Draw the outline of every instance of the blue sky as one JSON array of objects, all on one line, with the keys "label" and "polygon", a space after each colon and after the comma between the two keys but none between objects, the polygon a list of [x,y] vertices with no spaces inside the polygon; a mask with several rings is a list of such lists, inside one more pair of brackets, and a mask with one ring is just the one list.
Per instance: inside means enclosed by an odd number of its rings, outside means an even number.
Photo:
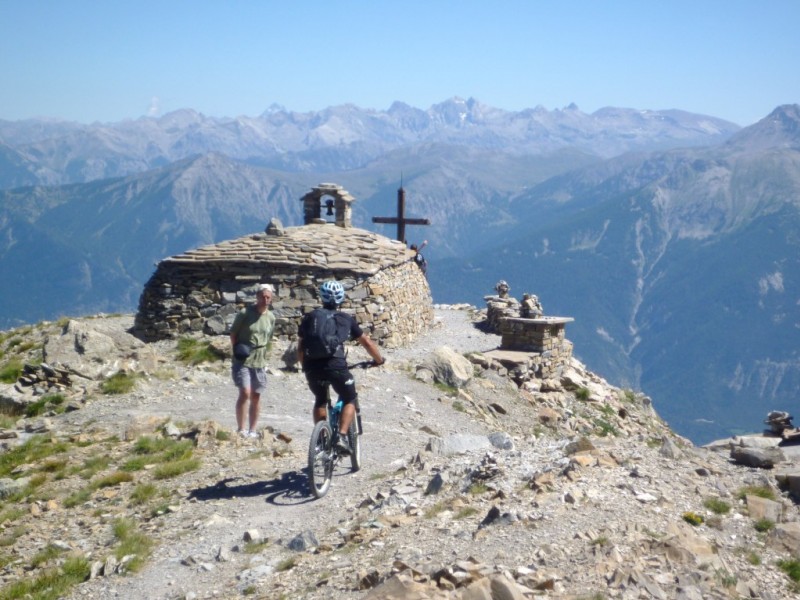
[{"label": "blue sky", "polygon": [[192,108],[212,117],[258,116],[274,103],[300,113],[346,103],[384,111],[396,100],[424,109],[453,97],[473,98],[492,106],[513,111],[540,105],[552,110],[574,103],[587,114],[606,106],[656,110],[673,108],[725,118],[743,126],[758,121],[778,105],[800,102],[800,0],[533,1],[361,1],[254,1],[0,0],[0,119],[17,120],[33,117],[52,117],[88,123],[161,115],[181,108]]}]

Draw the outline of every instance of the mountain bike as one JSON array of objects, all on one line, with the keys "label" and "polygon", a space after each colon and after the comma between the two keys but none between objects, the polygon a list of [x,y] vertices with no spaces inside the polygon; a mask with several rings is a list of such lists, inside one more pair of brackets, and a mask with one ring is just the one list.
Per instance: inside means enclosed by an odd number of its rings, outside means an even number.
[{"label": "mountain bike", "polygon": [[[339,421],[343,407],[343,401],[340,397],[334,406],[329,397],[327,408],[327,419],[320,421],[316,423],[310,439],[308,454],[308,470],[309,486],[312,493],[316,498],[321,498],[328,492],[334,471],[341,459],[348,455],[338,451],[334,445],[334,435],[338,435],[339,429]],[[363,432],[359,405],[356,399],[356,415],[348,429],[347,437],[351,452],[349,456],[351,468],[351,472],[357,472],[361,467],[361,452],[360,437]],[[364,361],[353,365],[348,365],[348,370],[356,368],[368,368],[376,365],[375,361]]]}]

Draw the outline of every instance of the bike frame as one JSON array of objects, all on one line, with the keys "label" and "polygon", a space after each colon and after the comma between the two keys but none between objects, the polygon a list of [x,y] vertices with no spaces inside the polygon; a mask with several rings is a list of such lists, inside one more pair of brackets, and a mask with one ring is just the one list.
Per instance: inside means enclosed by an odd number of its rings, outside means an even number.
[{"label": "bike frame", "polygon": [[[339,431],[339,421],[344,404],[340,397],[334,406],[328,396],[327,411],[327,418],[316,423],[309,443],[308,460],[308,473],[310,488],[313,495],[318,498],[323,497],[329,489],[333,473],[339,461],[345,455],[338,453],[333,444],[334,437]],[[357,472],[361,467],[361,456],[360,437],[363,432],[359,405],[356,399],[356,415],[349,427],[347,436],[350,449],[351,472]],[[372,360],[348,366],[348,370],[354,368],[367,368],[376,364]]]}]

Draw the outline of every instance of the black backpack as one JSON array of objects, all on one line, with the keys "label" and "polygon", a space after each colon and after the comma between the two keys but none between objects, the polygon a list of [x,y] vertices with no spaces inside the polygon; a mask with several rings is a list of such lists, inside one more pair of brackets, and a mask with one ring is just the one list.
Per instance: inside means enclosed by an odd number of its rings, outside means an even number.
[{"label": "black backpack", "polygon": [[427,269],[427,261],[422,254],[418,252],[414,258],[415,263],[419,266],[423,273],[426,273]]},{"label": "black backpack", "polygon": [[319,308],[310,313],[309,322],[304,332],[303,343],[303,349],[304,357],[311,359],[329,358],[337,355],[338,350],[342,350],[337,356],[344,356],[342,342],[338,337],[335,311]]}]

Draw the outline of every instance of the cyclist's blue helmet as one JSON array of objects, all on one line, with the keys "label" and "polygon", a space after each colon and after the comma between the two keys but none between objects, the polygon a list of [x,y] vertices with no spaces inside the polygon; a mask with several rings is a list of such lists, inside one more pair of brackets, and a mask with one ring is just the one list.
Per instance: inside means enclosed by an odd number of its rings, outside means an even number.
[{"label": "cyclist's blue helmet", "polygon": [[332,304],[341,305],[345,298],[345,291],[342,285],[338,282],[334,280],[330,281],[327,281],[322,284],[319,291],[321,300],[323,304],[328,305]]}]

